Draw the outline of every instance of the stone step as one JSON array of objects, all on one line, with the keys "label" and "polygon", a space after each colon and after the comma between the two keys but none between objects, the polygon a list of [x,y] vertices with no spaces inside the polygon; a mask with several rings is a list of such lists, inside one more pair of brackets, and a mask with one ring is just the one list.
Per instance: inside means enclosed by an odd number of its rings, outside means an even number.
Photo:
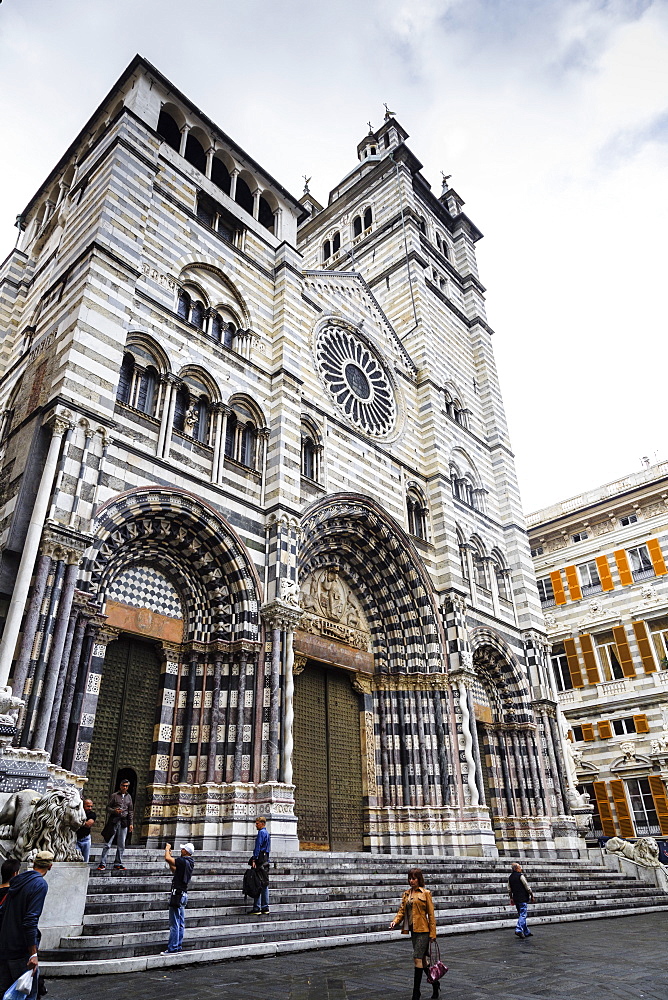
[{"label": "stone step", "polygon": [[[86,905],[86,913],[103,913],[126,912],[128,906],[151,909],[166,905],[169,883],[160,886],[152,885],[150,891],[134,892],[115,891],[111,893],[89,896]],[[343,885],[319,887],[287,886],[279,882],[271,881],[270,886],[272,899],[277,903],[295,904],[296,895],[302,902],[315,903],[355,898],[348,886]],[[507,898],[506,884],[461,884],[436,887],[431,882],[431,888],[435,901],[469,897],[478,898]],[[214,885],[203,886],[198,881],[189,889],[189,906],[200,905],[204,899],[220,906],[244,905],[240,887],[231,890],[228,884],[221,887]],[[567,896],[592,895],[592,884],[580,881],[567,885],[556,883],[542,883],[536,887],[537,894],[542,898]],[[385,887],[364,886],[364,898],[369,898],[392,904],[398,899],[403,887],[395,885]],[[617,880],[605,879],[595,883],[596,895],[609,893],[619,894],[621,886]],[[633,891],[642,891],[637,882],[632,880]]]},{"label": "stone step", "polygon": [[[89,957],[74,961],[53,960],[44,952],[40,964],[43,976],[54,978],[87,975],[117,974],[158,969],[166,969],[184,965],[211,963],[258,957],[270,957],[275,955],[351,945],[371,944],[396,939],[396,931],[385,931],[339,934],[330,936],[295,939],[283,942],[267,941],[190,950],[170,955],[155,954],[97,959]],[[645,906],[630,910],[621,907],[613,910],[589,911],[584,916],[577,913],[556,915],[532,916],[532,925],[567,922],[584,919],[608,918],[668,911],[668,902],[662,905]],[[453,925],[441,932],[441,946],[445,947],[443,938],[452,934],[501,929],[512,929],[516,921],[512,917]],[[60,955],[59,951],[50,955]]]},{"label": "stone step", "polygon": [[[204,942],[210,947],[249,945],[259,940],[276,942],[314,937],[325,938],[339,934],[344,930],[348,919],[345,915],[339,919],[325,920],[321,918],[285,919],[276,922],[256,919],[242,926],[219,925],[194,928],[184,941],[184,951],[200,950]],[[68,955],[71,961],[81,961],[93,958],[130,957],[158,952],[164,948],[168,931],[166,918],[162,929],[65,939],[61,943],[61,959]],[[618,901],[589,900],[574,902],[565,901],[551,906],[536,904],[532,907],[532,923],[542,916],[557,916],[571,914],[583,915],[593,911],[614,911],[619,908]],[[483,908],[453,909],[439,914],[438,924],[442,927],[465,921],[470,924],[488,920],[502,921],[508,914],[508,907],[492,906]],[[382,914],[358,915],[355,924],[360,933],[381,931],[387,927],[388,915]],[[668,908],[665,895],[657,893],[644,904]],[[43,961],[53,961],[55,953],[42,953]],[[624,909],[635,912],[643,908],[642,904]]]},{"label": "stone step", "polygon": [[[312,903],[277,903],[272,895],[270,914],[262,917],[262,923],[285,920],[297,916],[301,918],[317,915],[329,918],[379,913],[389,922],[396,909],[396,897],[389,906],[382,900],[347,900]],[[145,930],[159,930],[163,935],[167,917],[164,896],[159,909],[140,912],[109,914],[86,914],[84,921],[84,932],[87,936],[108,935],[114,932],[115,925],[121,925],[123,934]],[[249,903],[233,905],[219,905],[199,903],[191,907],[189,899],[187,914],[187,927],[206,927],[213,923],[230,925],[249,922]],[[494,905],[503,909],[508,904],[491,895],[474,898],[441,897],[434,900],[437,922],[446,922],[454,912],[470,912],[483,906],[488,913]],[[537,907],[557,907],[562,901],[590,905],[591,893],[583,890],[577,893],[554,894],[554,898],[548,898],[541,892],[541,903],[534,904],[532,911]],[[642,902],[654,902],[658,891],[650,885],[636,890],[635,897]],[[608,902],[619,903],[619,893],[613,889],[597,894],[596,903]]]}]

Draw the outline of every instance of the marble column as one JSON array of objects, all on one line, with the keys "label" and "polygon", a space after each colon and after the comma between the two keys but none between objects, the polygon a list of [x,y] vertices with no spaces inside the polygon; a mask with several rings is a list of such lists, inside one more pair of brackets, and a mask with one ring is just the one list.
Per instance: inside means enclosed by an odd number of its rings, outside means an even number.
[{"label": "marble column", "polygon": [[[216,759],[218,747],[218,730],[220,723],[220,699],[221,687],[222,655],[219,651],[214,656],[212,687],[212,700],[210,716],[210,733],[207,763],[206,781],[210,783],[215,781],[216,765]],[[225,763],[223,760],[223,778]]]},{"label": "marble column", "polygon": [[[56,615],[56,622],[45,671],[45,677],[38,717],[32,744],[33,749],[45,749],[51,716],[54,711],[54,696],[60,681],[60,693],[65,680],[61,676],[61,662],[70,616],[75,587],[78,578],[81,553],[71,549],[66,555],[66,566],[63,585]],[[59,704],[55,708],[56,720]]]},{"label": "marble column", "polygon": [[245,701],[247,681],[247,673],[248,655],[246,651],[242,651],[239,655],[239,668],[237,696],[236,729],[236,737],[234,753],[233,781],[238,782],[242,780],[242,767],[244,726],[245,716]]},{"label": "marble column", "polygon": [[196,683],[197,667],[200,655],[195,651],[191,651],[189,660],[188,681],[186,689],[186,700],[183,717],[182,727],[183,731],[180,752],[180,763],[178,775],[178,783],[186,782],[188,778],[191,743],[191,733]]},{"label": "marble column", "polygon": [[50,499],[63,435],[71,425],[69,420],[59,415],[54,415],[50,420],[52,435],[25,539],[0,646],[0,688],[6,687],[28,595],[31,580]]},{"label": "marble column", "polygon": [[86,775],[92,740],[107,646],[118,638],[119,630],[108,626],[100,627],[97,621],[89,624],[91,641],[90,653],[86,663],[82,663],[82,670],[78,679],[81,684],[81,709],[78,713],[75,699],[73,714],[78,723],[72,762],[69,769],[80,775]]},{"label": "marble column", "polygon": [[44,552],[38,560],[33,587],[33,592],[25,619],[21,644],[18,657],[15,664],[12,681],[14,694],[18,697],[23,697],[32,651],[47,583],[52,564],[51,554]]},{"label": "marble column", "polygon": [[61,551],[54,550],[54,572],[47,614],[41,636],[41,644],[30,686],[30,692],[26,708],[24,724],[20,741],[20,745],[33,748],[32,743],[33,734],[37,720],[36,715],[42,692],[42,688],[50,644],[55,625],[56,613],[62,588],[65,571],[65,565]]},{"label": "marble column", "polygon": [[80,611],[74,611],[71,616],[76,620],[70,653],[67,659],[67,670],[57,727],[53,739],[51,754],[53,762],[57,764],[62,764],[68,727],[72,710],[78,670],[81,657],[86,627],[90,619],[88,615]]}]

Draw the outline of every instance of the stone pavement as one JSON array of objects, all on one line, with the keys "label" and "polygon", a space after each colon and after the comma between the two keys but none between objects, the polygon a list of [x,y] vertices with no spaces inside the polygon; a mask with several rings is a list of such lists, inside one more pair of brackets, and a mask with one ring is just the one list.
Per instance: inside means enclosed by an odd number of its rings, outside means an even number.
[{"label": "stone pavement", "polygon": [[[440,939],[442,957],[450,967],[440,994],[446,1000],[668,1000],[668,913],[536,926],[534,937],[522,941],[507,930],[448,936]],[[412,989],[412,967],[407,939],[399,936],[396,942],[297,953],[271,958],[177,968],[173,971],[158,970],[129,974],[52,980],[48,985],[50,1000],[226,1000],[409,1000]],[[422,1000],[431,996],[431,987],[423,980]]]}]

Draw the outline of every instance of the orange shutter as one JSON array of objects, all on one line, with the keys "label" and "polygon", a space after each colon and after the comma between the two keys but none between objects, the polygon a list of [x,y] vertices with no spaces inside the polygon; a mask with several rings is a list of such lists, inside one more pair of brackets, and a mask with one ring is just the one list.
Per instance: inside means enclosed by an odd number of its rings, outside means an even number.
[{"label": "orange shutter", "polygon": [[657,668],[656,662],[653,655],[652,646],[648,636],[646,625],[644,621],[634,621],[632,625],[641,657],[645,673],[649,673],[656,672]]},{"label": "orange shutter", "polygon": [[572,682],[575,688],[580,688],[584,686],[584,682],[574,639],[568,638],[563,641],[565,653],[566,652],[568,664]]},{"label": "orange shutter", "polygon": [[613,626],[612,630],[617,648],[620,663],[625,677],[634,677],[636,674],[624,626]]},{"label": "orange shutter", "polygon": [[646,544],[656,576],[666,575],[668,572],[659,541],[655,539],[646,540]]},{"label": "orange shutter", "polygon": [[599,737],[602,739],[608,739],[613,736],[612,727],[610,721],[606,720],[602,720],[597,723]]},{"label": "orange shutter", "polygon": [[620,834],[624,838],[635,837],[635,831],[633,822],[628,805],[624,783],[622,780],[614,779],[610,783],[613,799],[619,823]]},{"label": "orange shutter", "polygon": [[565,567],[565,571],[571,599],[572,601],[576,601],[582,599],[582,592],[576,567],[573,565]]},{"label": "orange shutter", "polygon": [[634,715],[633,718],[636,729],[636,733],[641,734],[646,734],[650,732],[650,729],[646,715],[642,714],[638,715]]},{"label": "orange shutter", "polygon": [[560,571],[551,571],[550,576],[555,597],[555,603],[558,605],[566,604],[567,600]]},{"label": "orange shutter", "polygon": [[590,742],[595,740],[595,734],[593,724],[583,723],[581,727],[583,735],[583,741]]},{"label": "orange shutter", "polygon": [[604,835],[610,837],[615,836],[616,830],[607,792],[606,781],[593,781],[593,787],[601,822],[601,826]]},{"label": "orange shutter", "polygon": [[623,586],[629,585],[633,583],[633,577],[630,568],[626,551],[623,549],[614,551],[614,556],[620,576],[620,581]]},{"label": "orange shutter", "polygon": [[648,779],[662,835],[668,835],[668,798],[666,792],[666,788],[662,779],[659,775],[650,775]]},{"label": "orange shutter", "polygon": [[614,589],[614,585],[611,574],[607,556],[603,555],[601,556],[597,556],[595,559],[599,574],[601,580],[602,590],[606,592]]},{"label": "orange shutter", "polygon": [[595,684],[600,681],[600,677],[596,658],[593,647],[591,636],[588,634],[580,635],[580,644],[582,649],[587,675],[587,679],[590,684]]}]

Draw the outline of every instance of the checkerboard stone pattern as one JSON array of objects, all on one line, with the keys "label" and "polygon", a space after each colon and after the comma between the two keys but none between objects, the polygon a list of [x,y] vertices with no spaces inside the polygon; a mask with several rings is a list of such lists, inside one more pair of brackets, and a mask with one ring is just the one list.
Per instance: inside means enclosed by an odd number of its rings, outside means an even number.
[{"label": "checkerboard stone pattern", "polygon": [[160,573],[148,565],[135,565],[124,571],[114,580],[107,594],[107,598],[136,608],[146,608],[156,613],[175,619],[182,619],[182,604],[177,589]]}]

